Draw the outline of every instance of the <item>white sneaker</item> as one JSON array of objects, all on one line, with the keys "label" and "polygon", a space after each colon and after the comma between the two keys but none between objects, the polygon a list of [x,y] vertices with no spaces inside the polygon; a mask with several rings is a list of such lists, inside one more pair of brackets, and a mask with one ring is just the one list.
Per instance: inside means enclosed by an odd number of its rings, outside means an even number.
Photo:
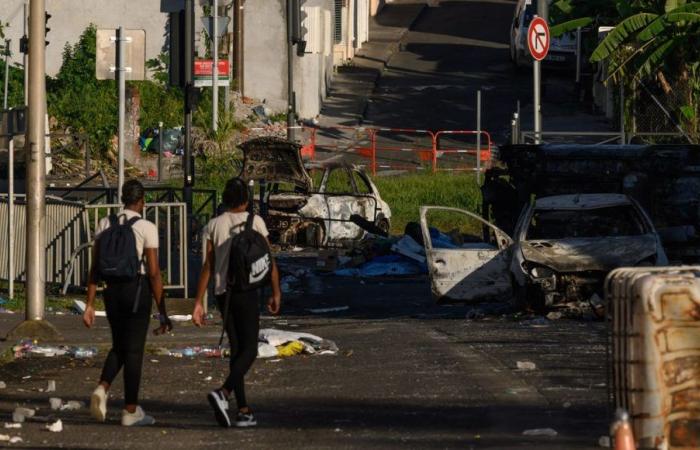
[{"label": "white sneaker", "polygon": [[90,410],[92,417],[98,421],[103,422],[106,420],[107,406],[107,401],[108,395],[103,386],[99,385],[93,392],[91,398],[90,406]]},{"label": "white sneaker", "polygon": [[151,416],[146,415],[143,409],[138,405],[134,413],[130,413],[124,409],[122,412],[122,426],[146,426],[155,424],[155,419]]}]

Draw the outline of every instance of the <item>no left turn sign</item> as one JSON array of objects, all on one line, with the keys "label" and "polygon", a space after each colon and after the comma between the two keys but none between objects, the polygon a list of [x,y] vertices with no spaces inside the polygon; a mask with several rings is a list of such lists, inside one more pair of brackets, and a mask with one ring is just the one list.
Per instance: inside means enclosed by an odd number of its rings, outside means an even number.
[{"label": "no left turn sign", "polygon": [[548,53],[550,46],[550,31],[547,23],[542,17],[535,17],[530,24],[528,30],[528,47],[533,58],[538,61],[544,60]]}]

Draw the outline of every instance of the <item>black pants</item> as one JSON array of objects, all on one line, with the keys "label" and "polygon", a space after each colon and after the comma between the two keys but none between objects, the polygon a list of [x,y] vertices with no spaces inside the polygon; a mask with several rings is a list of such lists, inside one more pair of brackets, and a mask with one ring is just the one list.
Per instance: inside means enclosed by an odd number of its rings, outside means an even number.
[{"label": "black pants", "polygon": [[150,319],[152,305],[150,283],[144,276],[141,280],[141,292],[137,312],[133,312],[137,291],[137,286],[136,282],[108,285],[104,293],[106,312],[112,335],[112,347],[106,358],[100,380],[111,384],[123,366],[125,404],[138,404],[138,395],[142,371],[144,350]]},{"label": "black pants", "polygon": [[[259,303],[259,291],[232,294],[228,312],[228,319],[225,325],[231,348],[230,365],[230,373],[223,386],[228,391],[234,393],[239,409],[248,406],[245,395],[244,377],[257,357],[258,347],[259,319],[260,314]],[[216,297],[217,303],[223,317],[227,295],[223,294]]]}]

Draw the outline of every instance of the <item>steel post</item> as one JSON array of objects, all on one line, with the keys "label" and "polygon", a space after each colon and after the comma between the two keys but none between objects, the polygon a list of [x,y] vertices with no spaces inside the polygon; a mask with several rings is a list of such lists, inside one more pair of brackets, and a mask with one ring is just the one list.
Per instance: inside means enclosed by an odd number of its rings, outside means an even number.
[{"label": "steel post", "polygon": [[3,105],[3,109],[7,109],[8,104],[9,70],[10,72],[9,62],[10,48],[11,40],[5,40],[5,57],[4,62],[5,66],[4,77],[4,92]]},{"label": "steel post", "polygon": [[218,4],[218,0],[213,0],[213,5],[212,44],[213,67],[212,68],[212,129],[215,133],[218,128],[218,69]]},{"label": "steel post", "polygon": [[45,309],[45,275],[46,271],[45,256],[45,171],[46,157],[44,148],[45,144],[45,49],[45,0],[30,0],[29,65],[29,100],[27,136],[26,173],[26,313],[26,321],[38,321],[44,319]]},{"label": "steel post", "polygon": [[575,81],[578,89],[580,87],[581,77],[581,46],[582,32],[580,26],[576,32],[576,76]]},{"label": "steel post", "polygon": [[477,156],[476,160],[477,166],[477,183],[481,183],[481,115],[482,111],[481,106],[481,90],[477,90],[477,127],[476,129],[477,133],[476,137],[477,141],[476,145],[477,151]]},{"label": "steel post", "polygon": [[14,250],[15,246],[14,223],[14,153],[13,136],[9,136],[8,155],[8,294],[10,299],[14,299],[14,283],[15,269]]},{"label": "steel post", "polygon": [[122,187],[124,183],[124,146],[125,124],[125,105],[126,101],[125,94],[125,74],[126,70],[125,63],[125,51],[124,44],[126,39],[123,27],[119,26],[117,33],[117,49],[116,56],[117,60],[116,69],[116,74],[118,82],[118,188],[117,186],[118,197],[117,201],[121,202],[122,192]]},{"label": "steel post", "polygon": [[533,63],[533,81],[534,103],[534,122],[535,144],[540,144],[541,142],[542,125],[541,106],[541,62],[536,60]]},{"label": "steel post", "polygon": [[163,122],[159,122],[159,145],[158,152],[159,150],[158,159],[158,182],[161,182],[162,178],[161,174],[162,170],[162,164],[163,142],[163,137],[164,139],[163,130],[164,132],[163,126]]}]

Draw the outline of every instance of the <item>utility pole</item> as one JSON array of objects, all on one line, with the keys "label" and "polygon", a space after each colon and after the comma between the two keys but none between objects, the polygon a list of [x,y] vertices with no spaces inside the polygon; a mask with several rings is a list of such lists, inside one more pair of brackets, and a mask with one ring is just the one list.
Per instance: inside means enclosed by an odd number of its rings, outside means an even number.
[{"label": "utility pole", "polygon": [[[29,77],[28,68],[28,60],[27,53],[25,50],[23,53],[24,83],[24,105],[27,106],[29,101],[28,96]],[[23,23],[23,37],[27,37],[28,29],[27,31],[28,19],[28,6],[26,0],[23,5],[24,14]]]},{"label": "utility pole", "polygon": [[60,338],[58,331],[45,320],[45,274],[46,270],[45,257],[45,171],[46,157],[44,149],[45,141],[45,7],[45,0],[30,0],[29,29],[29,86],[28,123],[26,139],[26,254],[26,306],[25,321],[8,334],[8,338],[26,337],[50,339]]},{"label": "utility pole", "polygon": [[218,128],[218,70],[218,23],[218,0],[213,0],[213,4],[212,43],[213,64],[212,71],[212,109],[212,129],[215,133]]},{"label": "utility pole", "polygon": [[288,92],[288,103],[287,126],[287,137],[290,141],[294,139],[294,134],[293,129],[295,122],[295,111],[296,107],[295,103],[294,82],[294,69],[293,71],[294,55],[293,49],[294,41],[294,33],[293,31],[295,26],[294,21],[295,14],[294,9],[295,2],[292,0],[287,0],[287,54]]},{"label": "utility pole", "polygon": [[193,70],[194,30],[194,0],[185,0],[184,23],[184,63],[185,99],[185,136],[183,162],[184,174],[183,195],[183,199],[186,204],[187,216],[187,236],[190,235],[191,226],[192,204],[193,171],[192,162],[192,137],[191,133],[193,104],[194,99]]}]

